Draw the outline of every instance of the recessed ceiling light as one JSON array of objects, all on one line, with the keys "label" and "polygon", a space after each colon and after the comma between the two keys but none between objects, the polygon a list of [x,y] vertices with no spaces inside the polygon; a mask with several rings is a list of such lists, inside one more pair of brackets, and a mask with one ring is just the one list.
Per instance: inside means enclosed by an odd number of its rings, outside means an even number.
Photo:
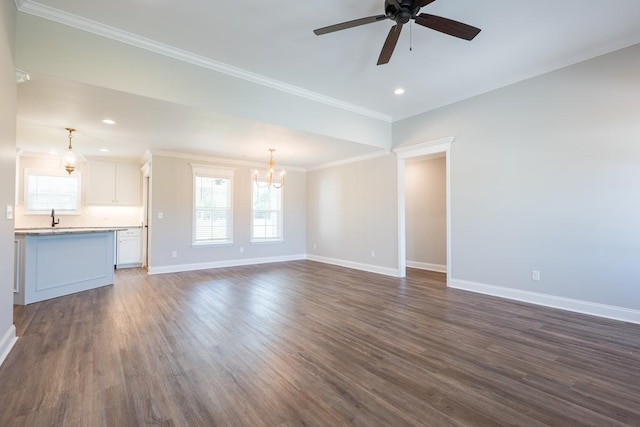
[{"label": "recessed ceiling light", "polygon": [[116,123],[114,120],[110,119],[105,119],[104,118],[103,123],[111,125],[117,124]]},{"label": "recessed ceiling light", "polygon": [[102,152],[109,152],[109,149],[105,148],[100,148],[99,151]]},{"label": "recessed ceiling light", "polygon": [[398,88],[394,90],[394,94],[399,95],[401,95],[405,93],[405,90],[402,88]]}]

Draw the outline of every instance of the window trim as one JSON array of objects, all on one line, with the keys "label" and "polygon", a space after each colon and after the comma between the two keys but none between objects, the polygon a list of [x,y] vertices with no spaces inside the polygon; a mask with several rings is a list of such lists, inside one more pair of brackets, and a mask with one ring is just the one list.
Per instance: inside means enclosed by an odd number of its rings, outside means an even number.
[{"label": "window trim", "polygon": [[[233,196],[234,188],[234,184],[235,168],[231,168],[214,166],[203,165],[191,163],[192,173],[192,234],[191,239],[193,248],[217,246],[226,246],[233,245],[234,241],[234,223],[233,219],[234,211],[234,200]],[[197,213],[196,206],[196,181],[197,177],[202,177],[226,179],[230,180],[229,207],[229,216],[228,235],[227,239],[199,241],[196,240],[196,227],[197,221],[196,217]]]},{"label": "window trim", "polygon": [[[280,219],[278,226],[279,236],[272,238],[254,238],[254,221],[255,217],[254,194],[256,187],[256,183],[253,178],[251,181],[251,219],[250,240],[250,244],[280,244],[284,242],[284,187],[277,189],[280,193],[280,209],[278,210]],[[259,183],[266,184],[265,181],[258,180]],[[266,210],[268,213],[275,210]]]},{"label": "window trim", "polygon": [[72,175],[68,174],[65,170],[56,168],[25,168],[23,172],[23,201],[25,208],[25,214],[30,215],[51,215],[51,209],[38,210],[36,209],[30,209],[29,200],[29,176],[43,176],[56,177],[71,178],[75,179],[77,195],[75,208],[71,210],[64,210],[54,207],[56,210],[56,216],[77,215],[81,215],[82,201],[82,172],[78,171],[74,171]]}]

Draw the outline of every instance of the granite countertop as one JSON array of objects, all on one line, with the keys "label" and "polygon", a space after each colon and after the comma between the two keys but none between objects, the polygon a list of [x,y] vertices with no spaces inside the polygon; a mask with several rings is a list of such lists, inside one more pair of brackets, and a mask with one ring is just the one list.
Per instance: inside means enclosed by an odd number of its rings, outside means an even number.
[{"label": "granite countertop", "polygon": [[53,227],[47,228],[31,228],[15,229],[15,235],[49,235],[53,234],[57,235],[64,234],[71,234],[94,233],[111,232],[123,230],[130,228],[135,228],[140,226],[135,226],[133,227],[69,227],[57,228]]}]

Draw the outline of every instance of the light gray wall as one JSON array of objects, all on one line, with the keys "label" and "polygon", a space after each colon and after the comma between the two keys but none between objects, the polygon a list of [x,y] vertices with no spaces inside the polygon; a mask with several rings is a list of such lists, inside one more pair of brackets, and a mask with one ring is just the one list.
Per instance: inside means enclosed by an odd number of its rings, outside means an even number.
[{"label": "light gray wall", "polygon": [[405,210],[406,232],[406,258],[408,262],[446,266],[447,261],[446,240],[446,158],[442,156],[437,158],[407,162],[405,168]]},{"label": "light gray wall", "polygon": [[[308,172],[308,189],[307,252],[312,256],[326,257],[337,260],[397,269],[397,161],[394,153],[377,158]],[[375,251],[375,257],[371,257],[371,251]]]},{"label": "light gray wall", "polygon": [[[150,268],[155,269],[175,265],[196,264],[268,257],[284,257],[304,254],[306,245],[306,173],[288,170],[283,195],[284,243],[250,243],[251,221],[251,170],[250,166],[208,161],[197,159],[174,158],[161,155],[153,155],[151,176],[150,251]],[[233,179],[233,245],[192,248],[193,178],[191,163],[235,168],[235,175]],[[172,258],[171,251],[178,251],[178,258]],[[158,219],[158,212],[163,212],[163,219]],[[240,254],[240,247],[244,247],[244,252]]]},{"label": "light gray wall", "polygon": [[[640,78],[640,45],[631,47],[430,112],[394,123],[394,145],[399,146],[425,142],[448,136],[455,136],[450,155],[451,168],[452,254],[453,279],[457,279],[640,310]],[[541,282],[531,281],[531,270],[541,271]]]},{"label": "light gray wall", "polygon": [[15,194],[16,132],[16,103],[17,91],[15,78],[14,55],[16,13],[14,1],[2,1],[0,5],[0,95],[0,150],[0,307],[0,361],[15,337],[15,332],[13,326],[13,320],[14,230],[14,221],[5,218],[5,206],[13,206]]}]

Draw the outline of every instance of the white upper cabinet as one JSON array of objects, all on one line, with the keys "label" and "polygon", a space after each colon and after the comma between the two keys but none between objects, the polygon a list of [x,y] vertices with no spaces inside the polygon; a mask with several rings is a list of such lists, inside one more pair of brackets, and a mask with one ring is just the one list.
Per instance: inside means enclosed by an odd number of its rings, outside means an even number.
[{"label": "white upper cabinet", "polygon": [[87,165],[87,175],[86,204],[91,205],[141,206],[141,173],[140,168],[137,164],[116,163],[100,161],[89,161]]}]

